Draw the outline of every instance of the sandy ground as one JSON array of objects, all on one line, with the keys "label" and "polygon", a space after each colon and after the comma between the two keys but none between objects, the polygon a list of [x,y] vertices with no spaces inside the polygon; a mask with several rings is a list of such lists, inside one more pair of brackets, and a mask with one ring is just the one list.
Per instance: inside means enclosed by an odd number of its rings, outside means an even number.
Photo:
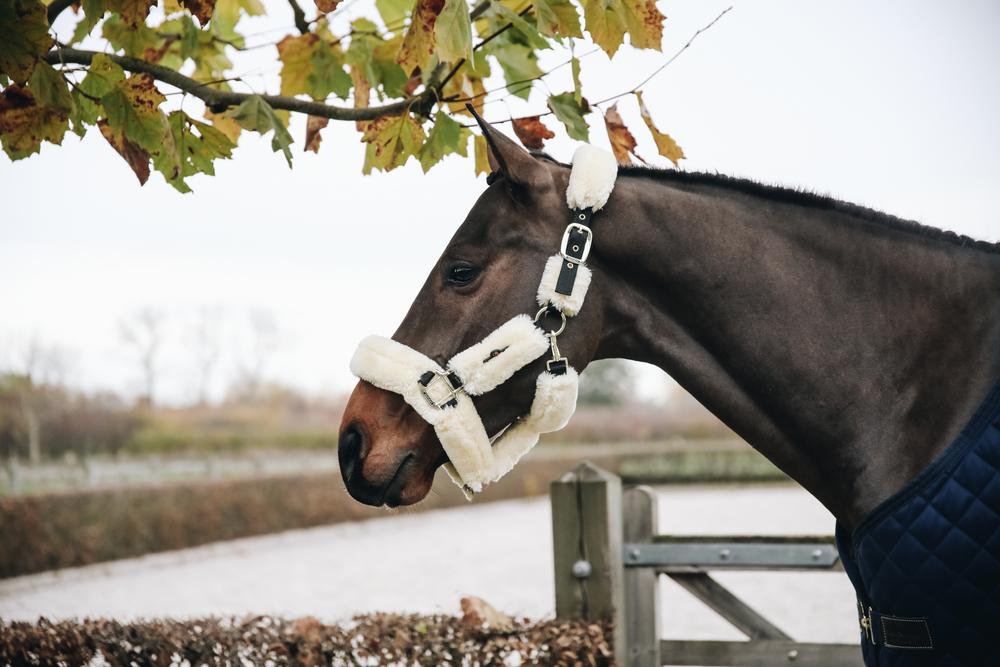
[{"label": "sandy ground", "polygon": [[[245,539],[139,558],[0,581],[0,617],[8,619],[63,618],[85,615],[124,618],[264,613],[288,616],[312,615],[335,622],[360,612],[397,611],[457,613],[461,595],[478,595],[507,612],[534,617],[550,617],[554,610],[549,506],[546,498],[483,504],[417,514],[399,511],[374,520]],[[676,487],[659,490],[661,532],[793,534],[833,532],[833,518],[809,495],[794,486],[741,486]],[[843,573],[718,573],[714,576],[798,640],[856,642],[858,637],[852,588]],[[665,638],[742,638],[741,634],[665,577],[661,577],[662,631]]]}]

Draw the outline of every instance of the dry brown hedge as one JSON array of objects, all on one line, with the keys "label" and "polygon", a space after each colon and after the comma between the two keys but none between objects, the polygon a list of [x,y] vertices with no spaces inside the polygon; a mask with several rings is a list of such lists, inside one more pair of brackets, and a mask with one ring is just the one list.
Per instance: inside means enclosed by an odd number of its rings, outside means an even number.
[{"label": "dry brown hedge", "polygon": [[412,665],[566,665],[607,666],[612,664],[611,631],[607,624],[559,621],[517,622],[511,632],[497,633],[474,629],[457,617],[384,614],[361,616],[342,626],[322,624],[312,617],[290,620],[262,616],[237,619],[212,618],[182,621],[157,620],[128,623],[107,620],[15,622],[0,622],[0,665],[84,665],[98,653],[112,666],[164,666],[181,664],[185,660],[191,665],[373,665],[399,664]]},{"label": "dry brown hedge", "polygon": [[[348,496],[338,472],[257,478],[0,498],[0,578],[142,555],[147,553],[191,547],[211,542],[381,516],[391,511],[363,506]],[[577,459],[527,461],[507,477],[489,488],[476,502],[537,495],[547,492],[549,482],[573,466]],[[467,504],[455,486],[439,478],[432,493],[418,505],[395,511],[406,513]],[[598,460],[603,465],[616,465],[608,460]]]}]

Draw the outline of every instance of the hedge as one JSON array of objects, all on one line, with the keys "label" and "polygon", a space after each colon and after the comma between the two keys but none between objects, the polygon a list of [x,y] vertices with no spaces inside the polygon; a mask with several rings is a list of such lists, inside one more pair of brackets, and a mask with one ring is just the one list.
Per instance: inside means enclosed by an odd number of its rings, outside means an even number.
[{"label": "hedge", "polygon": [[506,632],[472,627],[458,617],[384,614],[361,616],[344,625],[325,625],[310,617],[291,620],[262,616],[239,619],[152,620],[129,623],[107,620],[15,622],[0,622],[0,666],[105,664],[123,666],[209,665],[214,666],[247,665],[450,665],[476,666],[565,665],[610,666],[613,662],[610,627],[605,624],[551,620],[538,622],[518,621]]}]

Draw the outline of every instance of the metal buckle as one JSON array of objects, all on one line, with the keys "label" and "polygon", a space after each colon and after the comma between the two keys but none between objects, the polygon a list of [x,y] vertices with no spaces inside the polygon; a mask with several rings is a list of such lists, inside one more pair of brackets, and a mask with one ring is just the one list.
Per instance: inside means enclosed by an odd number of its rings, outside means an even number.
[{"label": "metal buckle", "polygon": [[[421,393],[428,402],[434,407],[438,409],[442,409],[455,399],[455,398],[462,389],[462,385],[456,387],[451,383],[450,374],[446,371],[436,370],[432,370],[433,376],[426,383],[418,382]],[[435,399],[431,394],[431,387],[443,381],[445,388],[443,397]]]},{"label": "metal buckle", "polygon": [[[560,254],[567,260],[574,263],[581,264],[585,262],[589,256],[593,239],[593,232],[591,228],[576,222],[572,222],[565,228],[560,247]],[[575,257],[568,254],[568,247],[570,240],[570,232],[575,229],[582,233],[586,234],[586,240],[580,257]]]}]

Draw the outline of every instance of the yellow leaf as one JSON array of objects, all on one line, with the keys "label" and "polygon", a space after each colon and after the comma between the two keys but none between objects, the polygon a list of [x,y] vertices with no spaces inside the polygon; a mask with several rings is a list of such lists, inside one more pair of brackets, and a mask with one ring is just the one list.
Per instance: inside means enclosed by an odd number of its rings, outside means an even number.
[{"label": "yellow leaf", "polygon": [[438,17],[444,7],[445,0],[418,0],[402,44],[396,58],[397,63],[401,66],[408,77],[416,68],[424,69],[434,52],[436,43],[434,27]]},{"label": "yellow leaf", "polygon": [[659,11],[654,0],[622,0],[625,10],[624,15],[630,38],[631,46],[638,48],[661,50],[663,23],[666,17]]},{"label": "yellow leaf", "polygon": [[484,174],[489,174],[491,170],[489,165],[488,150],[487,142],[484,136],[480,135],[474,135],[474,163],[475,175]]},{"label": "yellow leaf", "polygon": [[586,0],[584,5],[585,25],[594,42],[606,52],[609,57],[613,56],[623,42],[625,30],[625,23],[624,8],[621,0]]},{"label": "yellow leaf", "polygon": [[207,109],[204,115],[205,119],[209,122],[235,144],[237,142],[242,131],[242,128],[239,123],[228,116],[223,114],[216,114]]},{"label": "yellow leaf", "polygon": [[368,144],[363,172],[368,175],[373,168],[388,171],[404,164],[409,158],[417,153],[423,144],[425,137],[424,129],[409,113],[389,116],[382,116],[368,123],[362,141]]},{"label": "yellow leaf", "polygon": [[22,159],[38,151],[43,140],[59,145],[68,127],[68,114],[64,111],[39,105],[31,91],[15,84],[10,86],[0,94],[0,142],[5,153],[13,160]]},{"label": "yellow leaf", "polygon": [[538,29],[541,34],[561,37],[583,37],[580,29],[579,16],[575,7],[569,0],[535,0],[534,4],[536,9]]},{"label": "yellow leaf", "polygon": [[454,62],[464,58],[471,58],[472,50],[471,26],[468,6],[465,0],[445,0],[444,7],[435,22],[435,36],[439,58],[443,61]]},{"label": "yellow leaf", "polygon": [[683,151],[679,145],[669,135],[658,130],[654,123],[642,97],[642,92],[637,90],[635,94],[639,103],[641,116],[649,129],[657,146],[659,154],[671,160],[676,167],[680,159],[686,158]]},{"label": "yellow leaf", "polygon": [[280,91],[282,95],[292,96],[309,92],[308,77],[313,71],[312,57],[319,39],[317,35],[310,33],[305,35],[295,36],[286,36],[277,44],[278,56],[282,63]]},{"label": "yellow leaf", "polygon": [[[369,106],[370,92],[370,85],[359,68],[352,65],[350,68],[350,74],[354,88],[354,108],[366,108]],[[356,129],[361,132],[365,132],[370,121],[357,120],[356,123]]]}]

